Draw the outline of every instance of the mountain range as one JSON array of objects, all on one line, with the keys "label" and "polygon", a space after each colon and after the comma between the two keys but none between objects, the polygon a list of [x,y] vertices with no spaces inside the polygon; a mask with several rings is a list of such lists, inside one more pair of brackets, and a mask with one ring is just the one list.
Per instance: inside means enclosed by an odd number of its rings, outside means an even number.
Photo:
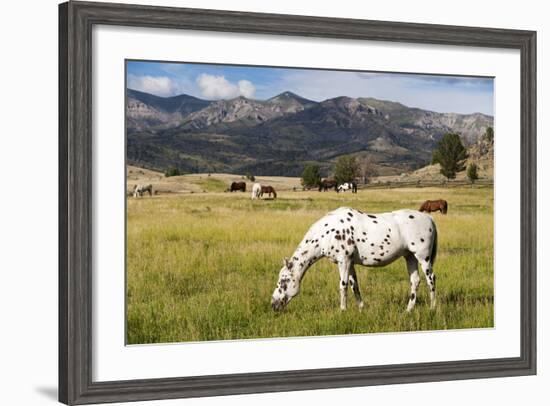
[{"label": "mountain range", "polygon": [[129,164],[160,170],[175,166],[184,172],[226,172],[240,174],[299,176],[306,163],[317,163],[326,176],[337,157],[347,154],[369,155],[381,174],[394,174],[412,170],[429,163],[433,149],[446,132],[458,132],[467,146],[477,142],[487,127],[493,125],[493,117],[479,113],[467,114],[441,113],[408,107],[400,103],[369,98],[338,97],[318,102],[307,99],[288,91],[266,100],[257,100],[241,97],[228,100],[209,101],[186,95],[163,97],[128,89],[126,105],[127,157]]}]

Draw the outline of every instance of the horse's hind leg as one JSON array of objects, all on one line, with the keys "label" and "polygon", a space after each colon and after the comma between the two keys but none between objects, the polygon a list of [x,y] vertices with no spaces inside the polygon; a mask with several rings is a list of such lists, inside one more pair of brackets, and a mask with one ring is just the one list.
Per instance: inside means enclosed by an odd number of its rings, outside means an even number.
[{"label": "horse's hind leg", "polygon": [[410,280],[410,296],[409,301],[407,307],[407,312],[410,312],[414,307],[416,302],[417,296],[417,291],[420,281],[418,270],[418,262],[416,258],[413,254],[410,254],[405,257]]},{"label": "horse's hind leg", "polygon": [[420,264],[425,275],[427,283],[430,293],[430,308],[433,309],[435,308],[436,300],[436,277],[433,271],[433,265],[430,257],[425,257],[427,258],[419,259]]},{"label": "horse's hind leg", "polygon": [[351,264],[349,274],[349,279],[355,298],[357,304],[360,310],[362,310],[364,306],[364,303],[361,296],[357,277],[354,266],[355,265]]}]

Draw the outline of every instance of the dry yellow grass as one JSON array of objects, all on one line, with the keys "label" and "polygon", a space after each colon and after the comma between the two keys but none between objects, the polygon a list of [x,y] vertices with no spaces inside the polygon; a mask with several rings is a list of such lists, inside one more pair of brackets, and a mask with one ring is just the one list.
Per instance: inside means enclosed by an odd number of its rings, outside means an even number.
[{"label": "dry yellow grass", "polygon": [[[250,194],[217,192],[168,194],[128,200],[127,254],[128,308],[127,340],[130,344],[274,337],[489,327],[493,325],[493,190],[489,187],[478,188],[366,189],[355,195],[349,193],[291,191],[292,182],[281,181],[279,199],[250,201]],[[349,206],[374,213],[404,208],[417,208],[424,199],[440,197],[449,200],[449,215],[434,214],[439,232],[438,256],[434,269],[438,279],[438,305],[436,311],[429,311],[425,283],[421,283],[417,308],[410,314],[405,313],[409,283],[404,261],[399,260],[384,268],[357,268],[358,276],[366,307],[361,314],[353,304],[345,313],[339,310],[338,273],[334,265],[325,260],[314,265],[304,279],[301,293],[282,314],[275,314],[270,307],[270,296],[275,286],[282,258],[291,254],[311,224],[328,211],[341,206]],[[182,186],[192,184],[201,174],[181,177]],[[217,174],[209,177],[216,180],[232,178]]]}]

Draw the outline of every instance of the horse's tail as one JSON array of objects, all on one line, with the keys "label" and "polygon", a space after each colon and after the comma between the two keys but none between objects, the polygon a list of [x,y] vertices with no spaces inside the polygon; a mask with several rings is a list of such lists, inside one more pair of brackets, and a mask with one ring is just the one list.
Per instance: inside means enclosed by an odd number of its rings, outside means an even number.
[{"label": "horse's tail", "polygon": [[432,248],[430,258],[432,265],[434,264],[436,259],[437,253],[438,237],[437,228],[435,223],[432,219],[433,231],[433,237]]}]

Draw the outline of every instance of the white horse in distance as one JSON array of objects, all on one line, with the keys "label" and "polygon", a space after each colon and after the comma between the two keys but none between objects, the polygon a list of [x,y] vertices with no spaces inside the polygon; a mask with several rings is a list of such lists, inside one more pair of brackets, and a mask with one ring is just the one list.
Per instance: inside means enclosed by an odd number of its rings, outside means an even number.
[{"label": "white horse in distance", "polygon": [[259,183],[254,183],[252,189],[251,198],[252,200],[259,199],[261,196],[261,184]]},{"label": "white horse in distance", "polygon": [[134,198],[141,197],[147,192],[151,197],[153,193],[153,188],[152,184],[139,184],[134,186],[133,192],[133,196]]},{"label": "white horse in distance", "polygon": [[364,305],[361,297],[354,265],[361,265],[369,267],[379,267],[387,265],[404,256],[406,262],[410,281],[410,295],[406,311],[411,311],[415,305],[420,278],[418,268],[419,263],[424,274],[430,291],[431,309],[435,307],[436,278],[433,272],[433,266],[437,251],[437,228],[431,215],[412,210],[401,210],[393,212],[377,214],[369,214],[350,208],[342,207],[327,214],[311,226],[290,259],[285,258],[283,267],[280,271],[277,285],[272,296],[272,308],[277,311],[281,310],[300,292],[300,285],[308,268],[321,258],[326,257],[338,265],[340,277],[340,309],[345,310],[347,306],[347,289],[350,284],[359,308],[362,309]]},{"label": "white horse in distance", "polygon": [[357,183],[355,182],[346,182],[341,184],[337,187],[337,191],[338,193],[343,192],[350,190],[353,192],[351,193],[357,193]]}]

